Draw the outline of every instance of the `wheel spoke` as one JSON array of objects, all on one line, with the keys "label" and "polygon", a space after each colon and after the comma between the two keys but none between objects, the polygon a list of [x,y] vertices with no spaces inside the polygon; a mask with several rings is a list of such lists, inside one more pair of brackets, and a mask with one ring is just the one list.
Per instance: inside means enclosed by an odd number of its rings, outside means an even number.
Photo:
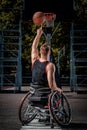
[{"label": "wheel spoke", "polygon": [[69,125],[69,124],[71,120],[71,112],[70,105],[65,95],[63,94],[61,95],[57,93],[59,92],[53,92],[49,98],[49,103],[50,101],[49,106],[50,110],[49,108],[51,115],[56,122],[61,125]]}]

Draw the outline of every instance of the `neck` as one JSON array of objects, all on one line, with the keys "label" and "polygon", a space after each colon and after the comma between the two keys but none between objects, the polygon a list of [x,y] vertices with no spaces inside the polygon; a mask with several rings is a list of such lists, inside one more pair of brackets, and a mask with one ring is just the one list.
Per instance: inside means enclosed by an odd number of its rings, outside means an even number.
[{"label": "neck", "polygon": [[40,60],[41,61],[47,61],[48,59],[48,57],[46,56],[41,55]]}]

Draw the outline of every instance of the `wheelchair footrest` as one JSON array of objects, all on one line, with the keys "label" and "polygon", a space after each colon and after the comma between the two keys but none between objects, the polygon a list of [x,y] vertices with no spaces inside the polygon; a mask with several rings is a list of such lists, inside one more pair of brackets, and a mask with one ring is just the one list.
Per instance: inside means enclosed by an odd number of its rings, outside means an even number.
[{"label": "wheelchair footrest", "polygon": [[49,109],[49,106],[44,106],[45,109]]}]

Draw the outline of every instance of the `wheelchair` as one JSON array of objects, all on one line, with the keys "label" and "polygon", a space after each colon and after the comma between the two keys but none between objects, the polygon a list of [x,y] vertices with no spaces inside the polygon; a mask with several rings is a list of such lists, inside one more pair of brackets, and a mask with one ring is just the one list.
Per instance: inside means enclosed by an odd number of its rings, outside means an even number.
[{"label": "wheelchair", "polygon": [[64,94],[65,93],[60,94],[56,91],[54,91],[50,90],[50,91],[44,88],[39,89],[35,90],[34,88],[30,87],[30,89],[28,93],[26,94],[25,95],[22,99],[19,107],[19,119],[22,124],[22,125],[26,125],[35,119],[38,119],[38,123],[39,122],[42,120],[49,119],[49,125],[52,127],[50,128],[54,128],[55,125],[66,126],[70,124],[71,120],[71,108],[67,98]]}]

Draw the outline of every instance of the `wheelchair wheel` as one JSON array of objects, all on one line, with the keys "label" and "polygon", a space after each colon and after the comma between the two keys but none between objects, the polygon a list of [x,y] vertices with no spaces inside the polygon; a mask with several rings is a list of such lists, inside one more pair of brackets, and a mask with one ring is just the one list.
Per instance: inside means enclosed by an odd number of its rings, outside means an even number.
[{"label": "wheelchair wheel", "polygon": [[69,124],[71,120],[71,110],[70,105],[67,98],[64,94],[60,94],[56,91],[54,92],[52,92],[49,97],[49,110],[54,121],[59,125],[64,126],[69,125]]},{"label": "wheelchair wheel", "polygon": [[37,113],[36,109],[32,106],[31,105],[29,101],[29,97],[30,98],[32,94],[29,92],[22,98],[21,103],[19,107],[19,120],[21,121],[22,125],[26,124],[30,122],[36,117]]}]

